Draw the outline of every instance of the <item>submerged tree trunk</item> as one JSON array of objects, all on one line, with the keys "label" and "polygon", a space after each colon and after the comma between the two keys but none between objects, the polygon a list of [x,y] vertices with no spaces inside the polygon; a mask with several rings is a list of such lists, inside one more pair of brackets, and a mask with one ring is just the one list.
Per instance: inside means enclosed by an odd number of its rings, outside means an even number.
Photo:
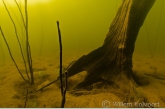
[{"label": "submerged tree trunk", "polygon": [[93,51],[86,55],[84,55],[73,64],[68,70],[68,77],[70,77],[84,70],[88,72],[86,77],[85,77],[84,81],[79,84],[78,84],[77,88],[82,88],[102,80],[107,82],[110,83],[114,83],[118,77],[120,80],[120,75],[124,75],[129,79],[134,80],[137,84],[141,84],[137,76],[133,73],[132,69],[133,65],[132,62],[132,58],[134,50],[136,38],[138,34],[140,27],[142,26],[145,19],[149,11],[153,5],[155,1],[156,0],[123,0],[122,4],[119,9],[116,15],[116,16],[110,26],[109,31],[106,36],[106,37],[102,46]]}]

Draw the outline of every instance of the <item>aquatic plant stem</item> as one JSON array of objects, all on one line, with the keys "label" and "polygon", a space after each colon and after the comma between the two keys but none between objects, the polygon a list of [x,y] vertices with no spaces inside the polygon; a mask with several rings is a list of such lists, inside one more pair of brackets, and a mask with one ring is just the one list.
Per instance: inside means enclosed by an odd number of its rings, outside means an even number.
[{"label": "aquatic plant stem", "polygon": [[4,40],[7,46],[10,56],[16,67],[18,71],[21,76],[25,81],[29,82],[29,81],[25,79],[18,67],[13,57],[9,46],[6,39],[2,29],[0,25],[0,30]]},{"label": "aquatic plant stem", "polygon": [[[156,29],[155,41],[152,48],[154,49],[151,49],[151,46],[149,38],[150,37],[149,30],[147,24],[147,22],[145,22],[146,29],[147,35],[148,45],[149,51],[151,55],[151,58],[153,58],[155,54],[157,46],[157,42],[158,38],[159,34],[158,36],[160,28],[160,24],[162,17],[161,17],[164,3],[164,0],[162,0],[162,2],[160,8],[160,14],[158,24],[157,31]],[[153,23],[151,23],[150,27],[153,27],[151,26]],[[153,22],[155,20],[151,21]]]},{"label": "aquatic plant stem", "polygon": [[20,48],[21,53],[24,63],[26,74],[28,78],[29,82],[30,80],[30,78],[29,77],[27,68],[25,60],[23,53],[23,51],[20,41],[18,37],[18,34],[16,26],[14,21],[13,18],[12,18],[10,13],[4,1],[5,0],[2,0],[6,10],[10,18],[10,20],[11,20],[14,27],[16,37]]},{"label": "aquatic plant stem", "polygon": [[[23,26],[23,28],[21,24],[20,25],[22,33],[22,44],[23,48],[22,46],[24,53],[25,56],[26,54],[26,45],[25,41],[26,43],[26,38],[24,34],[26,30],[25,18],[24,18],[21,8],[21,2],[19,6],[18,2],[15,0],[14,0],[18,8],[20,13]],[[27,57],[26,55],[25,57]],[[24,30],[24,31],[23,32],[23,30]],[[26,60],[27,62],[27,59]]]},{"label": "aquatic plant stem", "polygon": [[67,83],[67,72],[65,72],[65,78],[66,76],[65,83],[65,90],[62,88],[64,88],[63,85],[62,77],[63,79],[62,68],[62,44],[61,33],[59,25],[59,21],[57,21],[57,25],[59,38],[60,54],[60,78],[61,90],[62,100],[61,104],[61,108],[64,108],[65,102],[66,100],[65,95],[66,97]]},{"label": "aquatic plant stem", "polygon": [[14,0],[18,8],[21,15],[22,23],[23,21],[24,28],[26,28],[25,20],[24,19],[23,14],[19,5],[17,1],[15,0]]},{"label": "aquatic plant stem", "polygon": [[24,107],[25,109],[26,107],[28,96],[28,88],[27,90],[25,102]]},{"label": "aquatic plant stem", "polygon": [[63,96],[61,104],[61,108],[64,108],[65,103],[66,99],[66,94],[68,83],[68,72],[65,72],[65,90],[64,88]]},{"label": "aquatic plant stem", "polygon": [[25,18],[26,23],[25,21],[26,25],[25,23],[26,27],[25,29],[26,35],[26,47],[27,59],[30,72],[31,80],[31,85],[34,84],[33,70],[32,65],[31,51],[28,37],[29,37],[28,30],[28,17],[27,4],[27,0],[25,0],[25,16],[26,20]]},{"label": "aquatic plant stem", "polygon": [[[21,17],[25,30],[26,30],[25,20],[24,19],[20,6],[19,6],[17,1],[15,0],[14,0],[18,8],[21,15]],[[27,67],[24,55],[23,56],[23,52],[22,51],[23,62],[24,60],[25,70],[27,75],[29,79],[30,82],[30,79],[28,73]],[[23,40],[23,39],[22,38],[22,40]],[[22,42],[22,44],[23,44],[23,43]]]},{"label": "aquatic plant stem", "polygon": [[59,42],[60,52],[60,69],[59,73],[60,77],[61,91],[61,94],[63,98],[63,88],[62,75],[62,45],[61,34],[59,25],[59,21],[57,21],[57,25],[59,38]]}]

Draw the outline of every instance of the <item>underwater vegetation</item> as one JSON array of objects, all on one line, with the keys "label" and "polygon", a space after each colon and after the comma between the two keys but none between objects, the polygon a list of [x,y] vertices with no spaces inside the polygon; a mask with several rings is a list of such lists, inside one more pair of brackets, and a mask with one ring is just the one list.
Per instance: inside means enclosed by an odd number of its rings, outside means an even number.
[{"label": "underwater vegetation", "polygon": [[[19,73],[23,79],[24,80],[32,85],[34,84],[33,66],[32,62],[33,63],[32,59],[30,46],[29,41],[28,24],[28,15],[27,4],[27,0],[25,0],[25,19],[24,17],[20,7],[17,1],[15,0],[14,0],[19,10],[24,27],[25,34],[25,38],[24,42],[26,43],[26,50],[24,54],[23,52],[23,48],[20,42],[20,40],[18,36],[18,32],[16,26],[16,25],[8,9],[4,0],[2,0],[6,10],[14,27],[16,37],[20,48],[21,54],[23,60],[26,73],[27,79],[24,76],[19,68],[19,67],[16,62],[13,56],[9,45],[5,37],[5,35],[1,26],[0,25],[0,30],[3,38],[5,42],[9,52],[10,56],[16,67]],[[60,75],[61,91],[62,98],[61,107],[63,108],[65,104],[65,98],[67,87],[67,72],[65,72],[66,79],[65,84],[65,89],[63,89],[62,74],[63,76],[62,72],[63,68],[62,67],[62,47],[61,34],[59,25],[59,21],[57,21],[57,24],[59,36],[60,52],[60,69],[59,73]],[[29,92],[27,88],[26,98],[25,102],[24,107],[26,107],[26,104]],[[42,90],[46,87],[50,85],[50,83],[46,84],[43,88],[36,91]],[[29,75],[29,71],[30,73],[30,78]],[[4,54],[1,55],[4,56]],[[51,84],[53,83],[52,81]],[[0,47],[2,48],[2,46]],[[2,50],[4,49],[0,49]],[[25,57],[26,55],[26,59]],[[3,51],[2,52],[3,54]],[[4,60],[4,57],[3,58]]]},{"label": "underwater vegetation", "polygon": [[[69,107],[108,107],[111,105],[106,105],[106,101],[113,103],[114,107],[160,107],[159,102],[163,108],[165,99],[164,101],[165,96],[162,94],[165,88],[159,86],[164,86],[165,76],[161,74],[163,70],[157,65],[152,64],[153,62],[149,61],[145,58],[137,57],[139,58],[134,58],[137,64],[133,63],[134,46],[140,29],[145,21],[147,15],[151,9],[155,2],[155,0],[145,0],[141,1],[129,0],[123,0],[110,26],[103,44],[90,52],[81,56],[76,60],[72,61],[70,56],[66,63],[68,66],[64,65],[64,61],[66,61],[63,57],[64,52],[63,51],[62,39],[59,20],[56,22],[58,34],[59,52],[57,62],[49,57],[49,60],[43,59],[36,60],[32,56],[31,48],[33,48],[29,40],[29,17],[27,6],[28,8],[27,0],[25,0],[23,10],[16,0],[14,0],[18,10],[21,21],[23,25],[21,31],[24,31],[22,37],[19,33],[14,19],[6,4],[5,0],[2,0],[9,18],[12,24],[19,47],[18,49],[22,60],[20,64],[13,55],[11,43],[7,38],[7,32],[3,30],[3,25],[0,25],[0,29],[1,35],[5,43],[10,56],[14,64],[11,68],[16,67],[18,73],[22,78],[22,82],[19,77],[13,76],[18,79],[12,83],[16,92],[10,92],[13,93],[12,99],[19,100],[17,107],[62,107],[60,108]],[[12,78],[7,75],[1,75],[0,80],[2,81],[1,86],[3,86],[5,79],[11,82]],[[152,59],[155,55],[156,45],[157,41],[155,41],[153,52],[149,46],[149,49]],[[4,59],[3,48],[1,44],[0,45],[2,59]],[[10,71],[8,69],[10,65],[9,64],[3,71],[5,73]],[[146,24],[147,35],[150,35]],[[14,70],[8,74],[15,73]],[[42,52],[42,45],[39,52]],[[5,60],[1,63],[5,65]],[[159,65],[164,62],[160,61]],[[158,62],[158,59],[153,61]],[[158,92],[158,95],[153,94]],[[123,101],[121,102],[114,102],[116,101]],[[42,44],[43,40],[40,40]],[[151,45],[149,41],[148,45]],[[135,105],[128,105],[133,104]]]},{"label": "underwater vegetation", "polygon": [[[12,18],[10,13],[8,9],[4,0],[3,1],[3,3],[8,14],[11,20],[14,27],[16,38],[17,36],[17,40],[20,48],[21,54],[23,59],[26,72],[27,76],[27,79],[25,79],[25,78],[22,74],[12,55],[9,45],[6,39],[5,40],[5,36],[3,32],[2,27],[0,27],[1,32],[4,40],[6,44],[10,55],[19,73],[23,79],[31,84],[34,84],[33,69],[32,62],[31,51],[29,42],[28,37],[29,37],[28,34],[28,17],[27,4],[27,0],[25,0],[25,20],[24,18],[21,10],[16,0],[14,0],[17,5],[18,8],[22,18],[22,21],[24,25],[26,40],[25,39],[26,43],[25,41],[26,45],[26,49],[25,53],[26,53],[26,57],[27,61],[26,59],[25,61],[25,56],[24,56],[25,54],[23,54],[23,49],[21,45],[20,40],[18,37],[18,35],[16,25],[13,19]],[[30,71],[30,78],[28,72],[28,71]],[[27,62],[27,63],[26,65],[26,60]]]}]

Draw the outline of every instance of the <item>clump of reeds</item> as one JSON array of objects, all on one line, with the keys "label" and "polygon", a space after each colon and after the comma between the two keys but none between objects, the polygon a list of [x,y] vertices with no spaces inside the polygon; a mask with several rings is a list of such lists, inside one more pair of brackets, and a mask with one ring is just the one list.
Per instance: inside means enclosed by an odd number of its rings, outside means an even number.
[{"label": "clump of reeds", "polygon": [[[11,53],[10,47],[5,37],[4,33],[2,29],[2,27],[0,27],[0,30],[2,35],[5,42],[11,58],[15,65],[19,73],[24,80],[31,84],[34,84],[34,79],[33,75],[32,62],[31,51],[28,36],[29,38],[28,29],[28,17],[27,4],[27,0],[25,0],[25,17],[24,19],[23,14],[21,10],[21,9],[16,0],[14,0],[19,10],[23,24],[25,30],[26,42],[25,40],[26,46],[26,51],[27,65],[26,62],[25,57],[23,51],[22,46],[20,42],[20,40],[18,36],[18,33],[16,25],[11,15],[11,14],[8,9],[4,0],[2,0],[6,10],[12,23],[14,27],[15,33],[19,47],[21,54],[23,60],[26,73],[27,77],[27,78],[24,77],[19,68],[13,56],[12,55],[12,51]],[[28,71],[30,71],[30,76],[29,78]]]}]

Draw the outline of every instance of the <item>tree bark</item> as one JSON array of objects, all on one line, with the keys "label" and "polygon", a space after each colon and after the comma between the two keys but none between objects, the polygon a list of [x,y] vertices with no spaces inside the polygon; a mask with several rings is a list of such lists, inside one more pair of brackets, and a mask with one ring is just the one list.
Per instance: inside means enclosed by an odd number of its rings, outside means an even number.
[{"label": "tree bark", "polygon": [[135,82],[140,85],[141,84],[137,76],[133,73],[132,68],[133,67],[132,60],[135,44],[136,39],[141,26],[142,26],[145,19],[149,11],[153,5],[155,1],[156,0],[123,0],[121,5],[116,15],[116,16],[110,26],[109,31],[106,36],[106,37],[102,46],[94,50],[88,54],[84,55],[75,62],[68,70],[68,77],[70,77],[80,72],[85,70],[88,72],[83,82],[79,83],[77,87],[75,88],[82,88],[97,82],[102,81],[110,83],[114,83],[119,76],[117,75],[124,75],[129,79],[133,80]]}]

